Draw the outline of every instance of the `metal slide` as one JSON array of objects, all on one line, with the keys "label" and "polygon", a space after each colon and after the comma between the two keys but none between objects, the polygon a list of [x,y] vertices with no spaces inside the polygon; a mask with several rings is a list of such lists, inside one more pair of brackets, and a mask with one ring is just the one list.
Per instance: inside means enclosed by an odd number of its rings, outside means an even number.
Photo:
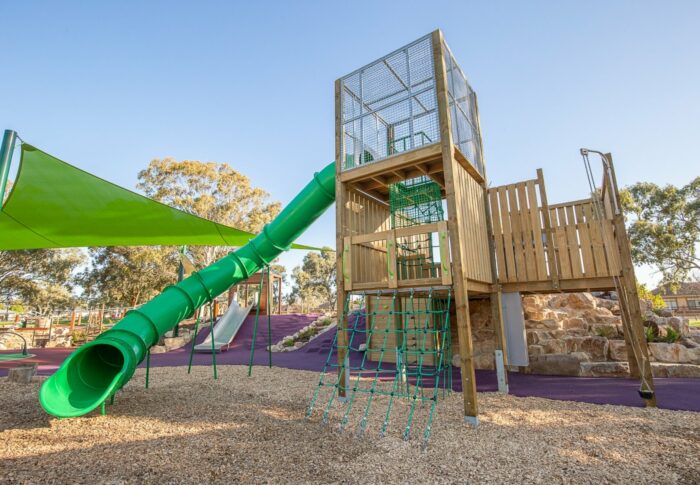
[{"label": "metal slide", "polygon": [[211,353],[212,351],[219,352],[227,350],[233,340],[252,309],[253,305],[246,307],[240,307],[236,301],[232,301],[228,309],[215,325],[213,329],[213,338],[214,342],[212,346],[212,334],[210,333],[202,343],[195,345],[194,350],[197,352],[202,352]]},{"label": "metal slide", "polygon": [[290,246],[335,200],[335,163],[331,163],[318,173],[282,211],[278,216],[247,244],[175,285],[168,287],[156,297],[137,309],[129,311],[123,319],[96,339],[80,347],[67,358],[56,372],[43,383],[39,393],[40,403],[47,413],[59,417],[72,417],[84,415],[97,408],[128,382],[139,363],[143,361],[149,348],[158,342],[159,338],[183,319],[191,317],[196,309],[209,302],[235,284],[247,278],[267,265]]}]

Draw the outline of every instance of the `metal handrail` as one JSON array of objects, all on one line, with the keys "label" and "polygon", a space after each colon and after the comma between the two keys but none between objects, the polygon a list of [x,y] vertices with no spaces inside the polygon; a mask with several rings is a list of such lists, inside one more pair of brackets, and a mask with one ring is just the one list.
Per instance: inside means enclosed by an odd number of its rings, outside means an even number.
[{"label": "metal handrail", "polygon": [[19,333],[14,331],[15,330],[0,330],[0,333],[8,333],[13,334],[20,337],[21,338],[23,342],[22,355],[26,356],[28,355],[27,348],[27,342],[24,336]]}]

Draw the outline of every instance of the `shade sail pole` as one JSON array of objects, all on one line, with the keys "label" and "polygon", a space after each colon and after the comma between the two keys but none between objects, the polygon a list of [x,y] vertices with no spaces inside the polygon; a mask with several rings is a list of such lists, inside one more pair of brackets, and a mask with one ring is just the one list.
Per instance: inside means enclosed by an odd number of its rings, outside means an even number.
[{"label": "shade sail pole", "polygon": [[4,196],[9,176],[10,167],[13,153],[17,136],[16,132],[8,129],[4,131],[3,139],[0,148],[0,209],[4,200]]}]

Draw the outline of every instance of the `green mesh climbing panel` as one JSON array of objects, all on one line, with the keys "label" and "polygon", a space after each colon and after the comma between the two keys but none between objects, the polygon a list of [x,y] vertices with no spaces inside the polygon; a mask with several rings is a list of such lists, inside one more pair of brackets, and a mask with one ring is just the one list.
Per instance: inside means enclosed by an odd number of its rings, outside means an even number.
[{"label": "green mesh climbing panel", "polygon": [[[307,412],[307,418],[311,418],[316,410],[321,415],[323,423],[327,424],[333,419],[338,419],[340,431],[353,427],[359,436],[364,434],[369,424],[379,427],[381,437],[388,434],[390,422],[398,422],[404,440],[409,440],[412,428],[422,429],[422,445],[427,445],[438,399],[445,396],[452,383],[450,320],[451,292],[447,289],[421,291],[365,293],[349,295],[324,367]],[[338,333],[347,333],[347,344],[338,343]],[[341,376],[345,376],[345,396],[341,395],[342,385]],[[338,352],[346,354],[343,362],[338,363]]]},{"label": "green mesh climbing panel", "polygon": [[418,177],[389,185],[391,220],[393,228],[406,227],[436,222],[444,219],[441,190],[439,185],[427,177]]},{"label": "green mesh climbing panel", "polygon": [[[391,220],[393,228],[407,227],[437,222],[444,219],[441,190],[439,185],[427,177],[419,177],[393,184],[389,186]],[[435,254],[439,254],[437,238],[434,233],[426,233],[397,239],[397,260],[398,276],[400,280],[406,280],[438,277],[438,264],[435,260]]]}]

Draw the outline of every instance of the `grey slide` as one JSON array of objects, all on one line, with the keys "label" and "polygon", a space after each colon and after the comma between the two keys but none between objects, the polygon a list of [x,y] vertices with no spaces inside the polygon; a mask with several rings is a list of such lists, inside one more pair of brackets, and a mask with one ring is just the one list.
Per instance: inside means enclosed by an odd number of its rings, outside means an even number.
[{"label": "grey slide", "polygon": [[[252,308],[252,305],[244,308],[240,307],[237,302],[233,301],[224,315],[218,321],[215,325],[213,331],[214,343],[213,347],[216,352],[227,350]],[[203,342],[195,346],[194,350],[197,352],[212,352],[212,335],[211,332]]]}]

